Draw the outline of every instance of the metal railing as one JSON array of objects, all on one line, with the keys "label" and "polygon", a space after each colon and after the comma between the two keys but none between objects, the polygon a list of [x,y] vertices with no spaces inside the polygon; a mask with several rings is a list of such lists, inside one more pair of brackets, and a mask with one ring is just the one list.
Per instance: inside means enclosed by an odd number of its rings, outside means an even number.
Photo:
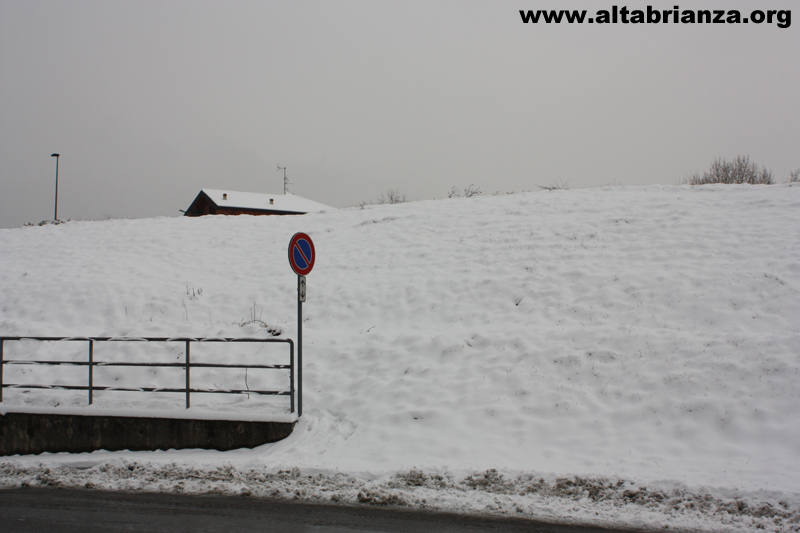
[{"label": "metal railing", "polygon": [[[0,338],[0,402],[3,402],[3,392],[5,388],[38,389],[88,390],[88,403],[92,404],[95,391],[159,392],[176,393],[184,393],[187,410],[191,404],[191,393],[248,394],[290,396],[290,410],[294,414],[296,397],[294,343],[291,339],[225,338],[141,337],[45,337],[23,336],[16,337],[4,336]],[[289,364],[262,365],[258,364],[197,363],[191,361],[191,343],[284,343],[289,345]],[[217,389],[195,389],[191,387],[191,368],[260,369],[289,370],[289,390]],[[185,388],[180,388],[95,386],[94,381],[94,372],[96,367],[144,367],[185,368]],[[185,362],[148,362],[98,361],[94,360],[94,344],[103,342],[157,342],[168,343],[177,342],[185,344]],[[49,385],[17,383],[7,384],[4,380],[4,370],[7,365],[53,365],[88,366],[88,385]],[[88,343],[88,359],[83,361],[75,360],[38,360],[18,359],[6,360],[4,354],[4,346],[7,341],[41,341],[84,342]],[[298,395],[297,403],[302,414],[302,400]]]}]

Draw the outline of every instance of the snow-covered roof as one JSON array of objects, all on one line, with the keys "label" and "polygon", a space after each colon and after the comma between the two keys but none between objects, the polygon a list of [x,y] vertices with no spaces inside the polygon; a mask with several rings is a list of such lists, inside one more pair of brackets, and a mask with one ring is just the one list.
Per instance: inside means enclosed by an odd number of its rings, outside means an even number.
[{"label": "snow-covered roof", "polygon": [[289,193],[285,194],[271,194],[244,192],[228,190],[208,189],[201,189],[218,207],[242,208],[297,213],[313,213],[331,209],[330,206]]}]

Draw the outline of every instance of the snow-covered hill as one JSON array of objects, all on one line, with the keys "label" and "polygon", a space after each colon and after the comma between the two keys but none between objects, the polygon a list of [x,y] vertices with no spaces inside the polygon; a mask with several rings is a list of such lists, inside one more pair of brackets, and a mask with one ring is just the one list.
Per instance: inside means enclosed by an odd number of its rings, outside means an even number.
[{"label": "snow-covered hill", "polygon": [[[7,458],[0,463],[4,487],[28,483],[90,484],[121,489],[220,491],[354,502],[359,501],[618,524],[735,530],[798,530],[800,518],[800,187],[778,186],[620,187],[430,201],[339,210],[298,217],[221,217],[114,220],[0,230],[0,334],[9,335],[174,336],[268,336],[255,317],[295,338],[297,281],[287,262],[287,245],[294,232],[307,231],[315,241],[317,258],[304,307],[304,414],[289,440],[251,450],[69,454]],[[59,400],[7,388],[2,409],[26,406],[87,410],[82,394]],[[101,407],[126,410],[110,392]],[[224,408],[247,413],[249,399]]]}]

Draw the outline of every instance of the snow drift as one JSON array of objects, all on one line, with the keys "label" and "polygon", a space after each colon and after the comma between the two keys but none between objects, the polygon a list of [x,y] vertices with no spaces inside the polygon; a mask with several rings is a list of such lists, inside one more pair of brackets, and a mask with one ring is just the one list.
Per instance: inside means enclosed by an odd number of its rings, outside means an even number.
[{"label": "snow drift", "polygon": [[[318,254],[304,307],[304,415],[288,440],[252,450],[114,453],[7,458],[1,464],[6,486],[37,482],[44,468],[55,484],[84,484],[141,490],[223,490],[269,496],[276,485],[246,482],[251,473],[292,489],[274,494],[355,502],[422,505],[473,512],[500,512],[556,519],[560,516],[606,524],[773,530],[798,529],[800,509],[800,188],[789,186],[620,187],[427,201],[333,211],[296,217],[216,217],[83,222],[0,231],[0,331],[4,335],[180,336],[270,336],[256,319],[295,337],[296,280],[288,265],[286,247],[296,230],[311,234]],[[54,397],[6,388],[2,408],[89,409],[81,395]],[[121,400],[108,393],[99,407],[123,411],[142,405]],[[246,398],[223,408],[251,413]],[[132,484],[123,470],[146,473]],[[344,478],[348,488],[324,489]],[[224,469],[226,481],[209,482]]]}]

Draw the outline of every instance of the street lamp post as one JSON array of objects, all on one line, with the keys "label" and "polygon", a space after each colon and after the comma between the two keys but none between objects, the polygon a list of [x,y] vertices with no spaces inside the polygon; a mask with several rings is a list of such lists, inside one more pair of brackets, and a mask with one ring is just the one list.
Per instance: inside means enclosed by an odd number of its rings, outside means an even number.
[{"label": "street lamp post", "polygon": [[58,172],[59,160],[60,154],[55,153],[50,156],[55,157],[57,162],[56,169],[55,195],[54,219],[54,221],[58,221],[57,213],[58,191]]}]

